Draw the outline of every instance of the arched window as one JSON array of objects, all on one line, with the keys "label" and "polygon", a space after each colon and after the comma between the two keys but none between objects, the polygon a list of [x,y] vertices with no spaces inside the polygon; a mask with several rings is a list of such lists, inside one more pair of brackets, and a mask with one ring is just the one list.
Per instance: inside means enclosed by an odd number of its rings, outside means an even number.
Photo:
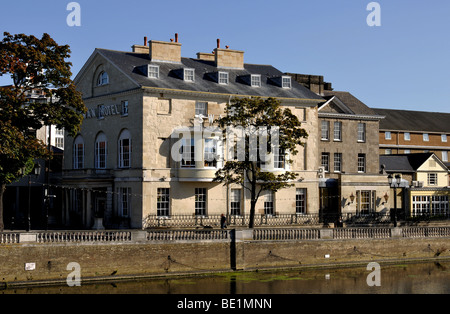
[{"label": "arched window", "polygon": [[119,155],[118,164],[119,168],[130,168],[131,166],[131,150],[132,152],[131,145],[131,135],[129,131],[125,129],[121,133],[119,137],[118,143],[119,151],[118,150]]},{"label": "arched window", "polygon": [[107,146],[107,139],[104,133],[99,133],[97,136],[95,143],[95,168],[98,169],[105,169],[106,167]]},{"label": "arched window", "polygon": [[75,138],[75,139],[73,147],[73,169],[80,169],[84,168],[84,141],[83,137],[80,135]]},{"label": "arched window", "polygon": [[97,84],[99,86],[105,85],[109,83],[109,78],[108,74],[104,71],[100,73],[98,77]]}]

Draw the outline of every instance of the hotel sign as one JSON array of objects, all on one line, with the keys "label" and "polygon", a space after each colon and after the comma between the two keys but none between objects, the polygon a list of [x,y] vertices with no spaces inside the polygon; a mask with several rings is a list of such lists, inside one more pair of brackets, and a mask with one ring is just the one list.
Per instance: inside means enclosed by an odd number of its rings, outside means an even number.
[{"label": "hotel sign", "polygon": [[126,101],[127,102],[123,102],[119,105],[120,104],[106,105],[100,105],[96,108],[92,108],[88,109],[86,113],[82,116],[86,119],[92,118],[96,118],[101,119],[107,116],[117,115],[121,115],[123,116],[128,115],[128,102]]}]

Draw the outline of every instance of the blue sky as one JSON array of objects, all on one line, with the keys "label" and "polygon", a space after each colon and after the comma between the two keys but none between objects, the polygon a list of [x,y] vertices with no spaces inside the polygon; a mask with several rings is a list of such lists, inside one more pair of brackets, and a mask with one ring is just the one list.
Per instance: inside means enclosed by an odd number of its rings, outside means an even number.
[{"label": "blue sky", "polygon": [[[446,112],[450,112],[450,41],[447,34],[450,29],[450,0],[421,1],[415,0],[390,0],[378,1],[381,9],[381,27],[368,27],[366,19],[370,12],[365,9],[371,0],[326,0],[316,1],[286,0],[270,1],[264,0],[190,1],[166,0],[162,1],[144,0],[77,0],[81,8],[81,27],[69,27],[66,22],[68,0],[23,0],[7,1],[3,0],[0,5],[0,32],[32,34],[39,37],[46,31],[60,44],[71,45],[72,72],[76,75],[95,48],[102,48],[130,51],[133,44],[142,44],[145,35],[150,39],[169,41],[178,32],[183,57],[196,57],[196,52],[210,52],[216,45],[216,39],[220,37],[222,46],[229,45],[231,49],[244,50],[245,63],[270,64],[284,72],[323,75],[325,80],[332,83],[334,89],[349,91],[370,107]],[[10,80],[0,77],[0,84],[7,84]]]}]

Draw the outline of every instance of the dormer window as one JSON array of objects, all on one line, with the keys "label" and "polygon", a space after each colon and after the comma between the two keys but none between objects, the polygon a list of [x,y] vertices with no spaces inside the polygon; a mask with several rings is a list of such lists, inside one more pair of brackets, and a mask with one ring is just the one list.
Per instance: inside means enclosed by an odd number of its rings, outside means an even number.
[{"label": "dormer window", "polygon": [[287,89],[291,88],[291,77],[289,76],[282,76],[282,88],[289,88]]},{"label": "dormer window", "polygon": [[183,74],[184,81],[189,82],[194,82],[195,73],[195,69],[189,68],[185,68],[184,71],[184,76]]},{"label": "dormer window", "polygon": [[148,78],[153,78],[158,79],[159,77],[159,66],[155,65],[148,65]]},{"label": "dormer window", "polygon": [[109,82],[109,78],[108,74],[104,71],[99,74],[97,82],[97,86],[107,85]]},{"label": "dormer window", "polygon": [[261,87],[261,75],[253,75],[252,73],[251,78],[251,86],[254,87]]},{"label": "dormer window", "polygon": [[218,83],[221,84],[227,85],[229,81],[229,73],[227,72],[219,72],[218,75]]}]

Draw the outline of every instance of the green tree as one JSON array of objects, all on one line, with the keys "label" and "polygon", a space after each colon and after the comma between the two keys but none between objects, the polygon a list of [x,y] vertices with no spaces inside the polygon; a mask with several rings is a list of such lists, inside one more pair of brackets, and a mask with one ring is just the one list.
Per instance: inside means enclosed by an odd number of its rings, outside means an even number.
[{"label": "green tree", "polygon": [[[261,99],[257,97],[235,99],[225,107],[225,116],[216,120],[220,128],[224,129],[224,136],[228,143],[235,143],[232,148],[227,146],[227,150],[234,150],[234,158],[228,158],[223,167],[215,173],[214,182],[220,182],[226,184],[238,184],[250,192],[251,200],[249,228],[254,228],[255,207],[259,197],[263,191],[275,191],[292,186],[291,181],[296,179],[297,174],[290,171],[275,171],[265,168],[265,156],[270,156],[275,162],[284,163],[291,163],[292,159],[288,159],[285,155],[294,156],[298,153],[298,146],[303,146],[308,134],[301,126],[299,119],[292,112],[289,108],[281,108],[280,102],[274,98]],[[242,136],[234,136],[233,133],[225,130],[238,129],[243,130]],[[266,128],[267,132],[260,132]],[[239,154],[239,147],[243,148]],[[235,139],[229,139],[232,135]]]},{"label": "green tree", "polygon": [[[43,34],[41,39],[31,35],[20,34],[12,35],[5,31],[3,39],[0,43],[0,76],[10,75],[13,85],[0,87],[0,232],[4,229],[3,216],[3,195],[6,185],[15,181],[32,170],[36,158],[51,158],[43,142],[37,139],[33,131],[47,125],[54,125],[60,129],[64,128],[72,137],[78,132],[83,119],[83,114],[86,110],[81,95],[76,89],[71,78],[71,63],[66,61],[70,56],[70,49],[68,45],[59,45],[47,34]],[[45,97],[45,101],[31,101],[27,96],[33,91],[42,92]]]}]

